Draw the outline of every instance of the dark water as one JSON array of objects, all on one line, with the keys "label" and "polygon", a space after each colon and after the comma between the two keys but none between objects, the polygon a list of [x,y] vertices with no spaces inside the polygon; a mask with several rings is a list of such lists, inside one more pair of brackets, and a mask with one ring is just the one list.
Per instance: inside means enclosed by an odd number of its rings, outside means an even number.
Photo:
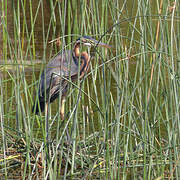
[{"label": "dark water", "polygon": [[[17,49],[18,47],[18,43],[14,34],[18,25],[21,30],[17,36],[25,37],[23,43],[24,49],[24,53],[26,53],[26,49],[28,44],[27,36],[31,36],[32,25],[30,9],[32,8],[32,18],[35,20],[34,28],[33,32],[35,45],[35,57],[32,58],[36,60],[47,61],[57,52],[62,49],[63,43],[58,47],[54,42],[54,46],[48,43],[52,40],[61,36],[62,36],[64,29],[64,35],[68,37],[68,24],[66,23],[68,19],[68,11],[66,8],[66,14],[63,14],[63,10],[61,8],[61,12],[64,17],[60,17],[57,4],[54,11],[55,15],[55,22],[52,19],[52,13],[51,6],[49,1],[45,1],[41,4],[38,0],[36,1],[32,1],[32,7],[30,5],[29,1],[26,2],[25,9],[25,17],[23,11],[22,4],[17,0],[12,1],[7,1],[7,32],[11,42],[15,47],[17,42]],[[135,2],[127,1],[124,9],[127,10],[125,14],[131,16],[135,15],[136,9],[133,7],[137,7]],[[0,27],[0,61],[3,61],[3,35],[2,24]],[[71,36],[73,40],[79,37],[80,32],[76,32],[73,28],[75,25],[71,22]],[[119,27],[122,32],[126,32],[127,27],[129,24],[125,22]],[[63,28],[60,23],[61,18],[65,18],[65,24]],[[110,17],[108,24],[109,24],[108,28],[113,25],[112,19]],[[80,1],[78,0],[77,11],[80,12]],[[72,6],[71,10],[73,14],[76,12],[73,6],[75,4],[71,4]],[[12,61],[13,60],[8,50],[8,59]],[[101,6],[102,0],[99,0],[99,9],[101,12]],[[27,24],[23,27],[24,16]],[[30,57],[24,60],[31,60],[32,57]],[[76,22],[80,25],[81,21],[79,18],[79,22]],[[55,28],[53,28],[53,22],[55,24]],[[20,15],[18,19],[18,11]],[[42,37],[44,33],[46,37]],[[44,48],[44,41],[45,43],[46,47]],[[32,43],[32,36],[31,38],[31,45]],[[56,3],[54,0],[54,6]],[[121,7],[121,1],[119,5]],[[39,10],[37,14],[37,9]],[[64,39],[67,40],[67,37]],[[81,18],[80,13],[79,16]],[[45,42],[46,38],[47,42]],[[90,2],[89,5],[90,7]],[[43,12],[42,10],[43,7]]]}]

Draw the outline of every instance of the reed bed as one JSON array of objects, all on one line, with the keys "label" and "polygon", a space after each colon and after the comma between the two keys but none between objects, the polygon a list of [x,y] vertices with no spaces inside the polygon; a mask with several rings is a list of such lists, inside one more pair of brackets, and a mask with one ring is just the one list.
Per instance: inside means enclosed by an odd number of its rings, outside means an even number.
[{"label": "reed bed", "polygon": [[[179,49],[180,19],[180,6],[179,1],[170,1],[166,0],[156,1],[145,0],[131,1],[105,0],[79,1],[45,1],[19,0],[13,1],[1,0],[0,5],[0,92],[0,137],[1,141],[0,152],[0,176],[4,179],[116,179],[180,179],[180,173],[180,73]],[[72,49],[73,44],[80,35],[89,35],[113,46],[110,51],[95,47],[92,52],[91,70],[82,81],[78,80],[75,84],[69,81],[71,87],[66,102],[65,121],[60,121],[59,110],[60,99],[52,104],[48,120],[43,113],[38,116],[33,114],[31,109],[37,93],[40,76],[45,65],[53,56],[63,49]],[[67,142],[66,128],[71,136],[71,141]],[[49,136],[49,142],[47,142],[47,131]]]}]

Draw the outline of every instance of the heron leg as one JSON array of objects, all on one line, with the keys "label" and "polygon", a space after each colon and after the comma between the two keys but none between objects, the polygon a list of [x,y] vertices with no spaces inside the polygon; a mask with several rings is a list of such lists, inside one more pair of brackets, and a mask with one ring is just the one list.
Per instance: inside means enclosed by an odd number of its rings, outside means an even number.
[{"label": "heron leg", "polygon": [[65,106],[65,99],[66,98],[62,97],[61,104],[60,114],[61,120],[64,120],[64,116]]},{"label": "heron leg", "polygon": [[[61,120],[64,120],[65,104],[65,97],[62,97],[61,101],[61,105],[60,114]],[[70,144],[71,140],[68,130],[68,128],[66,128],[66,132],[67,140],[68,144]]]},{"label": "heron leg", "polygon": [[45,115],[47,118],[48,114],[48,103],[46,101],[45,108]]},{"label": "heron leg", "polygon": [[45,125],[46,133],[46,142],[48,153],[49,151],[49,141],[50,143],[49,136],[49,117],[48,106],[48,102],[46,102],[45,107],[45,113],[46,121]]}]

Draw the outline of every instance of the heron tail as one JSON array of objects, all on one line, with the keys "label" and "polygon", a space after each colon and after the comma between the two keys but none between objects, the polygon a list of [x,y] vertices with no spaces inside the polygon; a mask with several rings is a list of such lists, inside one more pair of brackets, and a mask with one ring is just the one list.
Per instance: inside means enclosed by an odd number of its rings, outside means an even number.
[{"label": "heron tail", "polygon": [[44,99],[43,101],[39,99],[39,102],[35,102],[32,108],[32,112],[36,114],[37,116],[41,110],[42,113],[43,111],[44,113],[45,107],[45,103]]}]

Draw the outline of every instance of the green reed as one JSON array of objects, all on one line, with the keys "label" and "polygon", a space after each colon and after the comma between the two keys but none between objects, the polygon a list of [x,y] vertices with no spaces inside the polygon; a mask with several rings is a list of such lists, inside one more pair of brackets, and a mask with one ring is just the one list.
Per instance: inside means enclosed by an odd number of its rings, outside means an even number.
[{"label": "green reed", "polygon": [[[5,0],[1,0],[1,20],[0,27],[2,33],[0,49],[3,53],[0,56],[1,68],[3,72],[0,76],[0,101],[1,143],[0,174],[7,179],[15,178],[17,170],[23,179],[36,177],[40,179],[74,179],[78,178],[89,179],[166,179],[178,179],[180,175],[179,164],[179,143],[180,128],[179,99],[179,35],[179,2],[170,5],[168,1],[153,2],[148,0],[138,1],[83,1],[71,2],[66,0],[60,1],[46,1],[40,0],[36,2],[23,0],[9,2]],[[75,84],[69,81],[70,87],[66,102],[65,121],[60,120],[59,112],[61,98],[51,105],[48,116],[43,113],[36,117],[31,111],[33,103],[37,98],[38,84],[41,74],[47,62],[62,49],[72,49],[74,41],[81,35],[89,35],[111,45],[111,50],[96,48],[92,50],[91,70],[82,80],[78,80]],[[68,129],[71,139],[71,143],[67,144],[66,129]],[[57,46],[56,41],[48,43],[58,37]]]}]

